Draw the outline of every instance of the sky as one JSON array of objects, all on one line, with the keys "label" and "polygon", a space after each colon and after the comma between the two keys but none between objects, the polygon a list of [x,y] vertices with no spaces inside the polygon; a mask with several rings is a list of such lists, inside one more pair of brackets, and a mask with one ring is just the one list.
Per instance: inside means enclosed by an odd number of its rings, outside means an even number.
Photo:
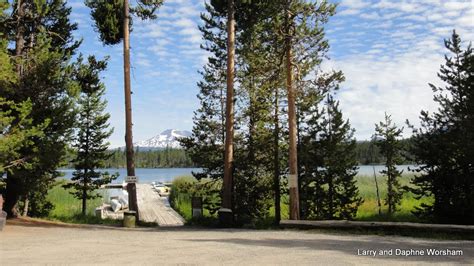
[{"label": "sky", "polygon": [[[369,139],[374,132],[375,124],[383,119],[385,111],[391,115],[396,125],[405,126],[405,137],[410,133],[404,124],[407,119],[417,126],[421,110],[435,111],[437,107],[432,99],[433,95],[428,83],[443,85],[436,76],[440,66],[444,61],[444,39],[449,38],[454,28],[460,34],[465,46],[474,39],[473,3],[469,0],[340,0],[331,2],[339,3],[336,15],[331,18],[325,29],[330,44],[329,59],[323,63],[323,70],[342,70],[346,78],[337,94],[344,115],[356,130],[355,137],[359,140]],[[204,0],[166,0],[158,12],[158,19],[154,21],[142,21],[135,19],[131,36],[132,92],[134,142],[150,138],[167,129],[191,130],[193,113],[198,108],[197,83],[200,79],[198,72],[206,62],[207,54],[199,48],[203,40],[197,26],[201,24],[199,16],[204,10]],[[107,111],[111,113],[110,124],[115,130],[109,140],[112,148],[124,146],[125,119],[124,108],[122,45],[103,46],[94,30],[89,10],[81,0],[71,0],[67,2],[72,8],[71,20],[79,24],[75,36],[84,40],[79,50],[85,55],[95,55],[101,59],[109,55],[108,68],[102,76],[107,89],[106,96],[108,103]]]}]

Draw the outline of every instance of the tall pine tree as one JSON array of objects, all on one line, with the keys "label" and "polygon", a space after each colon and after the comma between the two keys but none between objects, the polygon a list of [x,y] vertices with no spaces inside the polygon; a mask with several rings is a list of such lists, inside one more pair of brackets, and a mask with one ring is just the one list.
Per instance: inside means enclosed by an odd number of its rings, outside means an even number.
[{"label": "tall pine tree", "polygon": [[80,42],[73,40],[72,31],[78,27],[69,21],[71,9],[67,7],[65,1],[57,0],[42,1],[25,0],[21,1],[13,1],[10,14],[1,18],[2,33],[11,48],[8,53],[15,65],[17,82],[7,90],[1,90],[1,96],[18,103],[31,99],[31,112],[32,126],[39,126],[49,119],[49,125],[43,129],[45,135],[31,139],[33,144],[22,148],[18,151],[21,158],[28,157],[31,165],[27,168],[15,169],[7,174],[7,186],[5,208],[10,216],[17,216],[19,199],[26,203],[33,199],[24,209],[37,211],[37,214],[44,214],[51,205],[44,203],[47,191],[59,174],[56,170],[61,164],[66,154],[66,147],[69,140],[73,125],[73,108],[75,92],[75,85],[71,82],[70,59]]},{"label": "tall pine tree", "polygon": [[438,87],[432,84],[430,86],[435,94],[434,101],[440,106],[433,114],[426,111],[421,112],[421,127],[414,130],[414,141],[411,151],[418,166],[418,173],[413,182],[418,188],[413,191],[420,197],[433,196],[435,201],[431,204],[422,204],[417,213],[431,218],[438,222],[451,223],[474,224],[474,86],[474,57],[471,42],[463,50],[460,35],[453,31],[451,38],[445,41],[445,45],[449,52],[445,57],[445,65],[441,66],[438,76],[445,83],[445,87]]},{"label": "tall pine tree", "polygon": [[362,201],[358,194],[355,177],[357,173],[357,159],[355,151],[356,142],[353,136],[354,130],[350,126],[349,121],[344,120],[337,101],[329,93],[323,107],[315,110],[314,114],[307,122],[309,134],[303,137],[302,143],[304,147],[302,159],[302,210],[303,216],[307,219],[353,219]]},{"label": "tall pine tree", "polygon": [[[202,172],[194,172],[193,175],[199,180],[203,178],[209,178],[216,181],[222,180],[223,174],[224,149],[225,135],[225,102],[226,96],[225,92],[226,84],[226,21],[224,15],[220,13],[210,4],[206,4],[206,13],[201,14],[201,18],[204,24],[199,27],[205,41],[201,48],[210,53],[207,63],[200,73],[202,76],[202,81],[198,82],[199,92],[197,96],[200,102],[200,107],[194,113],[193,119],[194,123],[191,137],[181,139],[181,144],[195,165],[202,168]],[[204,202],[204,207],[213,212],[220,208],[220,203],[217,207],[214,200],[211,202]],[[219,191],[210,192],[219,197],[220,195]]]},{"label": "tall pine tree", "polygon": [[385,169],[380,172],[383,175],[387,177],[387,195],[384,203],[388,206],[388,214],[390,215],[397,211],[397,207],[401,202],[403,193],[398,179],[401,177],[403,171],[396,168],[396,166],[402,164],[403,160],[401,153],[401,147],[400,138],[404,128],[399,128],[393,123],[390,115],[385,114],[385,120],[375,125],[375,136],[376,144],[379,148],[381,153],[385,158]]},{"label": "tall pine tree", "polygon": [[75,137],[73,146],[76,150],[77,156],[72,160],[75,170],[71,179],[73,181],[62,186],[65,188],[74,188],[70,193],[77,198],[82,200],[82,215],[86,215],[87,205],[87,200],[96,198],[100,196],[97,192],[101,185],[108,184],[119,176],[97,171],[105,166],[105,161],[113,155],[107,152],[109,144],[106,139],[112,134],[113,130],[109,130],[108,120],[110,115],[104,113],[106,106],[106,101],[102,99],[105,92],[105,88],[99,77],[100,72],[106,69],[106,61],[98,61],[92,56],[88,57],[88,63],[84,63],[81,55],[78,60],[75,72],[75,78],[81,91],[78,103],[78,115],[76,119],[77,132]]}]

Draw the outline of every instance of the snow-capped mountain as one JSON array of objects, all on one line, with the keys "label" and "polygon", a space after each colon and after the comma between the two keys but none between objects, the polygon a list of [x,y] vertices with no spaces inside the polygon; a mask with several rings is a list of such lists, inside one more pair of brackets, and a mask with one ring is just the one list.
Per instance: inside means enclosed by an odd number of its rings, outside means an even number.
[{"label": "snow-capped mountain", "polygon": [[167,129],[158,135],[146,140],[134,143],[134,147],[147,148],[155,148],[157,149],[169,147],[170,148],[182,148],[177,140],[179,138],[192,136],[192,133],[188,131],[181,131],[173,129]]}]

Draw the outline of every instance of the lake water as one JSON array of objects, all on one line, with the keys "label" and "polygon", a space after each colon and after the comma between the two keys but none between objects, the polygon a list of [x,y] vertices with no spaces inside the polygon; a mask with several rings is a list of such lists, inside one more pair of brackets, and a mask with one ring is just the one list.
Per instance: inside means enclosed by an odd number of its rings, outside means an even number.
[{"label": "lake water", "polygon": [[[374,169],[374,167],[377,175],[377,176],[380,175],[380,171],[384,170],[386,169],[384,165],[360,165],[358,171],[358,175],[363,175],[367,176],[368,175],[373,176]],[[399,170],[402,170],[404,174],[407,174],[412,172],[408,170],[410,169],[414,169],[416,167],[413,165],[399,165],[395,167]]]},{"label": "lake water", "polygon": [[[181,176],[191,176],[192,172],[196,172],[201,170],[201,168],[136,168],[135,173],[139,180],[139,183],[150,183],[154,181],[157,182],[171,182],[175,178]],[[122,183],[127,175],[126,168],[113,168],[111,169],[101,169],[100,172],[109,172],[110,174],[119,173],[119,177],[112,183]],[[72,178],[72,174],[74,171],[74,169],[59,169],[60,172],[64,173],[64,178],[68,179]]]},{"label": "lake water", "polygon": [[[201,170],[201,168],[137,168],[135,172],[139,179],[140,183],[162,182],[171,182],[175,178],[181,176],[191,176],[193,172],[197,172]],[[386,168],[382,165],[359,165],[358,175],[367,175],[372,176],[374,166],[377,175],[381,175],[379,172]],[[112,174],[118,172],[120,177],[112,183],[122,183],[126,175],[126,169],[122,168],[117,169],[102,169],[103,172],[107,171]],[[58,171],[65,173],[64,174],[64,178],[70,179],[75,169],[62,169]],[[396,167],[405,173],[409,173],[408,168],[413,168],[413,165],[401,165]]]}]

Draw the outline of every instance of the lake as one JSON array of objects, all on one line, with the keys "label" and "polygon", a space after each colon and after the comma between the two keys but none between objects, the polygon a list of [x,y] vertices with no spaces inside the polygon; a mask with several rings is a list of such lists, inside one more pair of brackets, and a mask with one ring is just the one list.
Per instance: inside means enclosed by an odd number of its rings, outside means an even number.
[{"label": "lake", "polygon": [[[381,171],[386,169],[384,165],[359,165],[358,174],[358,175],[362,175],[366,176],[368,175],[373,176],[374,167],[377,175],[377,176],[381,175],[380,172]],[[395,167],[399,170],[402,170],[404,175],[405,174],[412,173],[408,168],[413,169],[417,166],[413,165],[399,165]]]},{"label": "lake", "polygon": [[[175,178],[181,176],[191,176],[192,172],[196,172],[201,170],[201,168],[136,168],[135,173],[138,178],[140,183],[150,183],[154,181],[165,182],[171,182]],[[113,168],[111,169],[101,169],[100,172],[109,172],[110,174],[119,173],[119,177],[112,183],[122,183],[127,175],[126,168]],[[74,171],[74,169],[61,169],[57,171],[64,173],[64,178],[68,179],[72,178],[72,174]]]},{"label": "lake", "polygon": [[[136,168],[135,172],[139,179],[140,183],[162,182],[171,182],[175,178],[181,176],[191,176],[192,172],[197,172],[201,170],[201,168]],[[380,175],[380,171],[384,169],[384,165],[359,165],[358,175],[373,175],[373,169],[375,166],[375,170],[378,176]],[[100,169],[104,172],[107,171],[112,174],[118,172],[120,177],[112,183],[122,183],[126,175],[126,169],[122,168],[117,169]],[[59,169],[60,172],[64,173],[64,178],[70,179],[75,169]],[[409,173],[408,168],[413,168],[413,165],[401,165],[396,167],[405,173]]]}]

